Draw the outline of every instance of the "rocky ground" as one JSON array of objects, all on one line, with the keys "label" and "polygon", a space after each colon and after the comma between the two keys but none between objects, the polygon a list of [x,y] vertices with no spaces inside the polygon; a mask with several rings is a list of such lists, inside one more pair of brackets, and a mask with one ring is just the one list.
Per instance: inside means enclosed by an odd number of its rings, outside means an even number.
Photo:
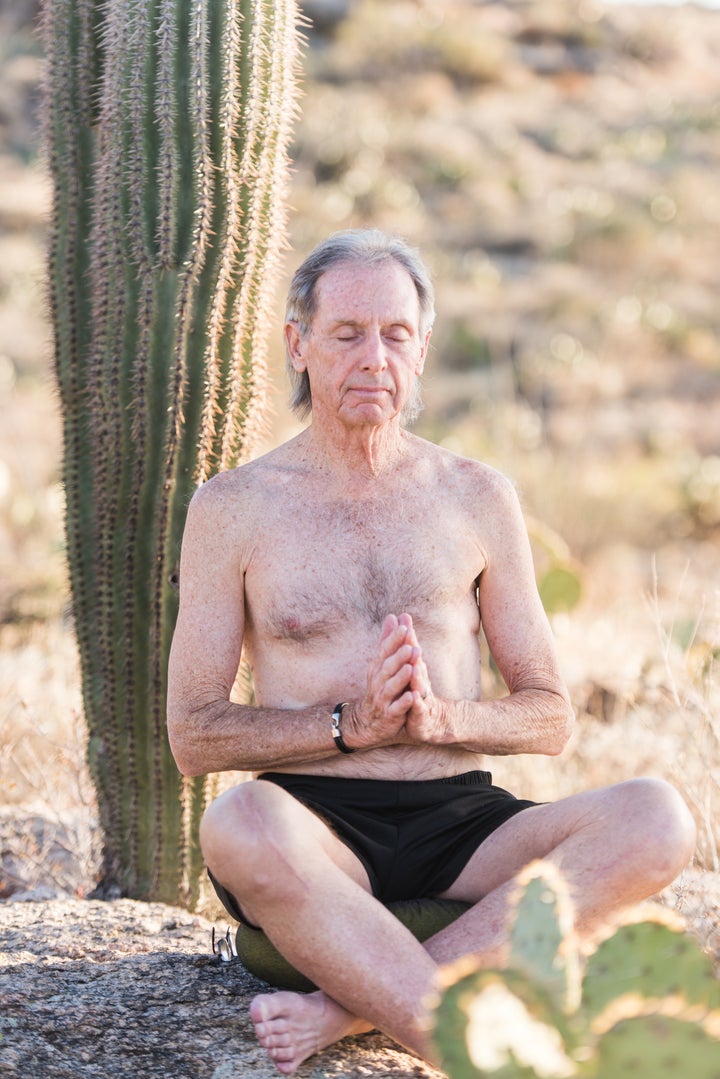
[{"label": "rocky ground", "polygon": [[[137,1079],[263,1079],[279,1075],[254,1039],[247,1004],[265,985],[247,973],[237,959],[226,963],[211,953],[211,924],[182,910],[157,904],[120,900],[110,903],[64,899],[0,903],[0,1075],[39,1079]],[[440,1075],[379,1035],[364,1035],[311,1058],[296,1074],[303,1079],[358,1079],[375,1076],[390,1079],[436,1079]]]}]

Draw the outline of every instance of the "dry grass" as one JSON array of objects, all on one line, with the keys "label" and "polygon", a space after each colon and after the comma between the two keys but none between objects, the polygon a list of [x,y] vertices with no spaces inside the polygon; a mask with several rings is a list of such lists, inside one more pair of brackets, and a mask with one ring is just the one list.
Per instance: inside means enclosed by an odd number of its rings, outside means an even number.
[{"label": "dry grass", "polygon": [[35,623],[29,627],[5,626],[0,631],[0,786],[5,798],[0,814],[0,897],[29,889],[55,889],[72,894],[86,894],[93,886],[97,853],[95,796],[85,762],[86,734],[82,717],[77,654],[73,634],[67,625],[54,621]]}]

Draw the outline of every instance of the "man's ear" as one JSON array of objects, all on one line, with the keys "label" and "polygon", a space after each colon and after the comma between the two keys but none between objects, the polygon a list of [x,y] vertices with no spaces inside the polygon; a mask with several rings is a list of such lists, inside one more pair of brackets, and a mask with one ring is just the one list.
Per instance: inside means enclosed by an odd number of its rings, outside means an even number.
[{"label": "man's ear", "polygon": [[304,359],[303,336],[301,332],[299,323],[296,321],[288,321],[285,325],[284,329],[287,353],[294,370],[298,372],[302,372],[306,370],[306,363]]},{"label": "man's ear", "polygon": [[423,372],[429,346],[432,330],[432,326],[426,333],[423,341],[421,347],[415,370],[415,375],[421,375]]}]

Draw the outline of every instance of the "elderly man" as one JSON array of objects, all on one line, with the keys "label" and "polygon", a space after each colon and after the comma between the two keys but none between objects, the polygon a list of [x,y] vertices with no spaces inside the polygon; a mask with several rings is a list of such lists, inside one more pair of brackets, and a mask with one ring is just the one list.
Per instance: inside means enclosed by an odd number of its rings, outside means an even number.
[{"label": "elderly man", "polygon": [[[217,476],[199,490],[190,505],[182,551],[180,608],[170,665],[169,732],[178,767],[187,775],[246,769],[259,777],[228,790],[209,807],[202,822],[201,844],[218,893],[232,914],[262,928],[286,958],[321,988],[308,995],[285,992],[259,995],[250,1008],[258,1037],[280,1071],[289,1075],[309,1056],[347,1034],[377,1028],[432,1061],[423,1006],[439,965],[471,952],[484,963],[504,962],[509,898],[517,873],[534,858],[547,858],[563,872],[574,900],[578,930],[589,935],[614,911],[651,895],[672,880],[693,855],[693,820],[677,793],[659,780],[634,780],[538,806],[494,786],[484,758],[498,754],[560,754],[572,727],[572,711],[535,583],[528,540],[513,485],[489,466],[456,455],[407,432],[432,331],[433,293],[425,266],[403,242],[374,231],[352,231],[329,237],[297,270],[290,290],[285,335],[295,408],[312,419],[300,435],[249,464]],[[383,905],[392,899],[445,896],[473,904],[454,924],[421,945]],[[480,626],[509,691],[501,700],[481,700]],[[256,704],[244,705],[229,700],[242,648],[251,666]]]}]

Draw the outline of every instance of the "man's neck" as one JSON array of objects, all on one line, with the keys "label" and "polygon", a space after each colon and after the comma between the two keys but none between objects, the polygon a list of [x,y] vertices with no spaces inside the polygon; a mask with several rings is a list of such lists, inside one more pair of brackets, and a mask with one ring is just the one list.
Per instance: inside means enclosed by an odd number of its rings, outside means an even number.
[{"label": "man's neck", "polygon": [[350,485],[375,481],[392,470],[407,452],[407,436],[397,421],[379,426],[367,425],[349,428],[343,425],[330,428],[313,423],[306,431],[306,451],[316,466],[340,482]]}]

